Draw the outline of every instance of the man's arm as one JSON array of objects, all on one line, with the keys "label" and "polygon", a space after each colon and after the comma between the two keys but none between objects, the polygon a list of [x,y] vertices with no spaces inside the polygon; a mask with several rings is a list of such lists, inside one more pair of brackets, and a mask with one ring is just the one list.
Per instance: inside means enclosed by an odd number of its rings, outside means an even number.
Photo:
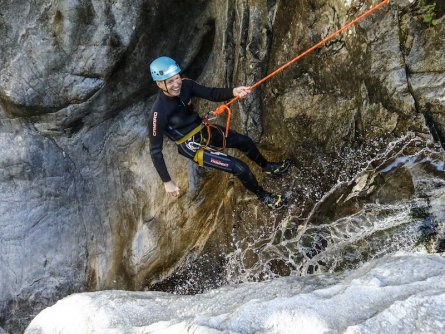
[{"label": "man's arm", "polygon": [[154,165],[160,177],[163,182],[167,182],[171,180],[171,179],[166,166],[162,151],[163,149],[163,138],[165,125],[166,121],[163,113],[155,109],[150,111],[149,122],[149,132],[150,154]]},{"label": "man's arm", "polygon": [[193,96],[203,98],[212,101],[216,102],[220,102],[228,100],[234,97],[233,92],[233,88],[221,88],[207,87],[199,84],[193,80],[184,78],[192,85],[192,92]]},{"label": "man's arm", "polygon": [[208,87],[201,85],[194,81],[190,79],[183,79],[189,81],[192,85],[192,91],[193,95],[199,97],[204,98],[211,101],[218,102],[222,102],[233,98],[234,97],[244,98],[247,94],[251,93],[251,88],[246,86],[241,86],[233,88],[220,88]]},{"label": "man's arm", "polygon": [[171,179],[166,166],[162,151],[163,147],[164,130],[166,125],[165,113],[153,109],[150,114],[149,121],[149,132],[150,152],[153,163],[160,177],[164,184],[165,191],[171,196],[175,197],[179,195],[179,189],[176,185]]}]

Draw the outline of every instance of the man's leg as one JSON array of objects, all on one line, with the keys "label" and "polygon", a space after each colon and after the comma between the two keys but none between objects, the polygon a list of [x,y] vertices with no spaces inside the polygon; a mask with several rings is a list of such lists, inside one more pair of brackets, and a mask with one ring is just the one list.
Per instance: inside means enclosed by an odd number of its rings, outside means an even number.
[{"label": "man's leg", "polygon": [[[260,152],[251,138],[247,136],[240,134],[235,131],[229,130],[228,136],[226,139],[226,148],[234,148],[238,149],[246,155],[250,159],[256,163],[261,167],[264,167],[268,162]],[[211,128],[211,145],[219,147],[223,146],[224,129],[222,127],[218,126],[220,130],[215,128]]]},{"label": "man's leg", "polygon": [[[230,130],[227,138],[226,139],[226,148],[236,148],[243,152],[247,157],[259,165],[267,175],[274,176],[280,176],[287,172],[290,166],[290,161],[286,160],[279,162],[270,162],[262,155],[253,141],[250,137],[237,133],[236,131]],[[222,127],[219,126],[220,130],[212,128],[211,137],[211,145],[222,147],[223,143],[223,136]]]},{"label": "man's leg", "polygon": [[[280,195],[274,195],[264,190],[258,183],[256,178],[246,163],[232,156],[217,152],[215,154],[204,150],[203,159],[204,166],[210,167],[230,173],[236,176],[240,180],[244,187],[253,193],[263,202],[272,209],[279,209],[287,204],[285,199]],[[187,148],[186,144],[182,144],[177,148],[181,154],[190,159],[193,159],[195,152]]]}]

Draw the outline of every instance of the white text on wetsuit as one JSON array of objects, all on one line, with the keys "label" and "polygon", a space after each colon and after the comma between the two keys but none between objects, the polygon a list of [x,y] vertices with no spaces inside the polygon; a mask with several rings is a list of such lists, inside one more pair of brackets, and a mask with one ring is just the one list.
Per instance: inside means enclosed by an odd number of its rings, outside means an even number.
[{"label": "white text on wetsuit", "polygon": [[153,117],[153,136],[156,136],[157,134],[157,119],[158,113],[156,112],[154,112]]},{"label": "white text on wetsuit", "polygon": [[211,158],[210,162],[215,164],[218,165],[225,167],[226,167],[230,166],[226,163],[223,163],[222,161],[214,159],[215,158]]}]

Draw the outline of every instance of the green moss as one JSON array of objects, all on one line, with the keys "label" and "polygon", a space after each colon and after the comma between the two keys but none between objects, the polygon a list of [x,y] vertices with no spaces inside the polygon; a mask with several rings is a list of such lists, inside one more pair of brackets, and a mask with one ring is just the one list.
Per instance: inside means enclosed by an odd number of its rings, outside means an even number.
[{"label": "green moss", "polygon": [[422,14],[423,22],[429,26],[435,26],[440,23],[439,22],[439,21],[436,14],[436,2],[429,3],[425,1],[422,1],[420,5],[420,9]]}]

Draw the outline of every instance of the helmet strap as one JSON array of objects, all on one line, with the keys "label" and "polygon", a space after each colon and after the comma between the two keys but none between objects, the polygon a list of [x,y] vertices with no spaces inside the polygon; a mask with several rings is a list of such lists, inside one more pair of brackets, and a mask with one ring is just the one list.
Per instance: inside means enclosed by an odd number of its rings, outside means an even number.
[{"label": "helmet strap", "polygon": [[[162,81],[165,87],[165,89],[162,89],[162,88],[158,86],[163,92],[169,95],[170,95],[170,93],[167,87],[166,80],[168,79],[166,79]],[[182,79],[182,76],[181,77]]]},{"label": "helmet strap", "polygon": [[158,88],[163,92],[166,94],[170,94],[168,90],[167,85],[165,80],[162,81],[162,82],[165,87],[165,89],[163,88],[162,87],[161,81],[157,81]]},{"label": "helmet strap", "polygon": [[167,87],[166,80],[163,80],[164,86],[165,86],[165,90],[162,90],[165,92],[169,94],[170,94]]}]

